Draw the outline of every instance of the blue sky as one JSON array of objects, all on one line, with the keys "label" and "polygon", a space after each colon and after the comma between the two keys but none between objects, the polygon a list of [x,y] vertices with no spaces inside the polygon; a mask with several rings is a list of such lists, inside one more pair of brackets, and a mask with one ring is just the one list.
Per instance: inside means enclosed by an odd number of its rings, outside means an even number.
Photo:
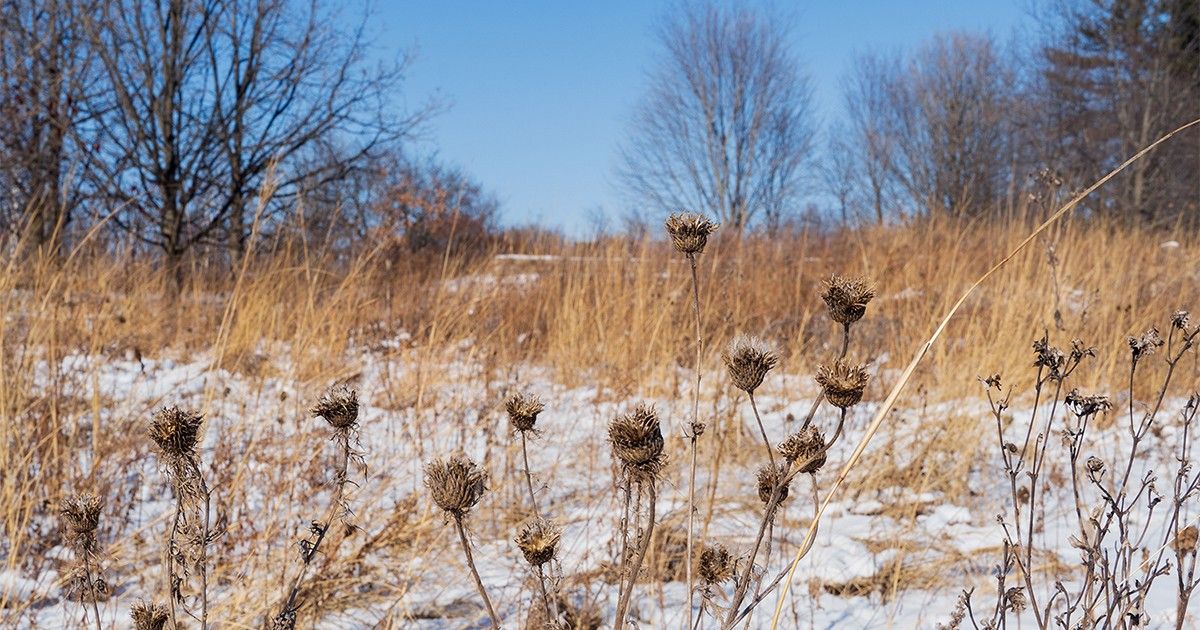
[{"label": "blue sky", "polygon": [[[451,106],[428,125],[426,149],[435,148],[440,157],[464,168],[501,199],[505,224],[541,223],[578,234],[588,231],[597,212],[616,218],[630,209],[613,177],[618,148],[656,60],[655,24],[675,5],[671,0],[551,1],[404,1],[376,4],[370,26],[383,56],[414,48],[417,54],[404,86],[404,99],[411,104],[436,96]],[[849,0],[768,4],[790,24],[792,49],[812,82],[816,111],[823,122],[840,115],[840,79],[854,55],[862,51],[912,48],[937,32],[952,30],[990,31],[1004,41],[1022,21],[1027,0],[995,0],[987,2]]]}]

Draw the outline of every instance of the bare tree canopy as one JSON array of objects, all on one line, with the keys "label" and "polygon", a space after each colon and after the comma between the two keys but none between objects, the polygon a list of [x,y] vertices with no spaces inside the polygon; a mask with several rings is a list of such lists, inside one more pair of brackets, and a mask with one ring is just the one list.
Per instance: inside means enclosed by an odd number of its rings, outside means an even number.
[{"label": "bare tree canopy", "polygon": [[[1043,93],[1038,106],[1040,131],[1059,141],[1042,149],[1043,159],[1054,169],[1067,173],[1075,186],[1114,166],[1117,160],[1181,124],[1200,117],[1200,4],[1194,0],[1082,0],[1053,6],[1058,15],[1047,22],[1059,26],[1041,52]],[[1098,195],[1097,211],[1155,224],[1182,218],[1194,220],[1200,205],[1200,135],[1186,135],[1132,167]]]},{"label": "bare tree canopy", "polygon": [[684,7],[659,32],[664,54],[658,70],[652,75],[650,91],[634,117],[630,139],[623,149],[619,177],[634,201],[658,213],[684,208],[718,215],[729,227],[739,231],[760,217],[772,225],[795,207],[801,188],[801,167],[810,156],[812,140],[809,85],[787,47],[779,22],[747,8],[727,8],[706,3]]},{"label": "bare tree canopy", "polygon": [[[225,243],[236,256],[244,250],[254,204],[287,200],[304,181],[342,176],[373,150],[405,135],[427,110],[404,116],[392,115],[387,99],[399,79],[401,67],[370,69],[364,65],[365,43],[361,32],[341,32],[329,10],[317,0],[304,5],[284,0],[128,0],[106,4],[102,11],[85,19],[92,44],[108,82],[107,98],[93,100],[95,133],[101,141],[88,169],[95,188],[108,203],[121,209],[114,221],[134,235],[161,248],[173,266],[196,243]],[[338,161],[306,159],[319,142],[335,136],[343,150]]]}]

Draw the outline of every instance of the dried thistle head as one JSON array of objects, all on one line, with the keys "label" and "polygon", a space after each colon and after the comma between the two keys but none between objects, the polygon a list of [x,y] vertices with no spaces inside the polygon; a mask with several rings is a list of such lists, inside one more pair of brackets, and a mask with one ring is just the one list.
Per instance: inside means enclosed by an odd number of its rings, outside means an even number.
[{"label": "dried thistle head", "polygon": [[314,415],[323,418],[335,429],[346,430],[356,427],[358,419],[359,407],[357,391],[343,384],[329,387],[309,411]]},{"label": "dried thistle head", "polygon": [[779,499],[780,503],[787,498],[789,493],[789,487],[791,479],[789,475],[789,465],[782,462],[778,464],[768,463],[759,468],[757,475],[757,489],[760,500],[765,504],[769,504],[776,486],[781,486]]},{"label": "dried thistle head", "polygon": [[425,466],[425,483],[438,507],[455,518],[460,518],[476,505],[487,489],[487,473],[466,457],[453,455],[446,460],[436,459]]},{"label": "dried thistle head", "polygon": [[1158,348],[1162,347],[1165,343],[1156,327],[1151,327],[1139,338],[1130,336],[1128,339],[1134,361],[1141,359],[1154,353]]},{"label": "dried thistle head", "polygon": [[863,317],[867,304],[876,296],[876,289],[873,283],[865,277],[842,277],[835,274],[823,282],[824,289],[821,296],[827,306],[829,315],[834,321],[846,325],[850,325]]},{"label": "dried thistle head", "polygon": [[1179,310],[1172,314],[1171,321],[1172,328],[1175,328],[1181,331],[1187,332],[1190,324],[1190,315],[1188,311],[1184,310]]},{"label": "dried thistle head", "polygon": [[822,388],[825,397],[830,403],[839,408],[845,409],[856,404],[860,401],[869,378],[863,365],[850,365],[841,360],[837,360],[832,367],[822,365],[817,368],[816,381]]},{"label": "dried thistle head", "polygon": [[722,544],[706,544],[701,553],[698,568],[698,575],[702,583],[706,585],[715,585],[727,581],[733,577],[735,569],[735,559],[728,549]]},{"label": "dried thistle head", "polygon": [[534,430],[538,415],[544,410],[544,405],[537,395],[525,392],[518,392],[511,395],[506,401],[505,406],[511,425],[515,431],[522,432]]},{"label": "dried thistle head", "polygon": [[71,497],[64,498],[60,503],[60,514],[61,520],[67,531],[68,541],[77,548],[86,553],[94,552],[96,545],[96,533],[103,504],[101,497],[91,493],[82,493]]},{"label": "dried thistle head", "polygon": [[789,464],[799,464],[799,473],[816,473],[827,461],[825,440],[820,430],[814,425],[810,425],[785,439],[777,448]]},{"label": "dried thistle head", "polygon": [[535,567],[543,565],[553,559],[562,536],[562,529],[550,519],[538,518],[523,526],[515,540],[515,541],[528,563]]},{"label": "dried thistle head", "polygon": [[665,463],[663,454],[664,442],[657,413],[653,407],[644,403],[639,405],[631,412],[613,419],[610,423],[608,431],[610,444],[615,458],[621,463],[626,472],[642,480],[654,479]]},{"label": "dried thistle head", "polygon": [[1023,587],[1011,587],[1004,593],[1005,607],[1016,613],[1021,613],[1026,607],[1026,599]]},{"label": "dried thistle head", "polygon": [[142,599],[132,604],[130,611],[135,630],[163,630],[168,620],[168,611],[165,605],[157,603],[148,603]]},{"label": "dried thistle head", "polygon": [[733,339],[721,355],[736,388],[751,394],[761,385],[766,374],[778,364],[778,357],[766,343],[757,337],[740,336]]},{"label": "dried thistle head", "polygon": [[665,227],[676,250],[687,255],[694,255],[702,253],[706,246],[708,238],[720,225],[697,213],[672,213],[665,222]]},{"label": "dried thistle head", "polygon": [[1072,389],[1065,399],[1065,404],[1076,416],[1080,417],[1091,416],[1111,409],[1112,404],[1108,396],[1100,395],[1084,395],[1077,389]]},{"label": "dried thistle head", "polygon": [[161,409],[154,415],[149,426],[148,433],[159,449],[162,456],[169,460],[193,457],[198,442],[203,416],[196,411],[180,409],[176,406],[168,406]]}]

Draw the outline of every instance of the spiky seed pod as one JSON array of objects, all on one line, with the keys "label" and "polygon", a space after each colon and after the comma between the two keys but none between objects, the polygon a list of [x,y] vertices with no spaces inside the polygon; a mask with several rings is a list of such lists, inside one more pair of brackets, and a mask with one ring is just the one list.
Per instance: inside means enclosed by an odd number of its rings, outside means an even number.
[{"label": "spiky seed pod", "polygon": [[789,464],[800,463],[799,473],[816,473],[827,461],[824,436],[816,426],[811,425],[785,439],[777,448]]},{"label": "spiky seed pod", "polygon": [[664,466],[663,450],[664,442],[657,413],[651,405],[639,404],[632,412],[618,417],[611,421],[608,430],[610,443],[614,456],[623,466],[628,473],[640,479],[653,479]]},{"label": "spiky seed pod", "polygon": [[822,293],[822,298],[827,305],[829,316],[836,322],[846,325],[852,324],[863,317],[867,304],[876,296],[876,290],[874,284],[864,277],[842,277],[834,274],[823,283],[824,289]]},{"label": "spiky seed pod", "polygon": [[704,251],[709,236],[717,230],[718,224],[697,213],[674,213],[669,216],[665,223],[665,227],[675,249],[681,253],[692,255],[700,254]]},{"label": "spiky seed pod", "polygon": [[468,458],[456,454],[445,460],[436,459],[425,466],[425,483],[438,507],[453,517],[460,518],[476,505],[487,489],[487,474]]},{"label": "spiky seed pod", "polygon": [[819,366],[815,377],[817,382],[822,388],[825,398],[836,407],[843,409],[853,406],[860,401],[869,378],[863,365],[852,366],[838,359],[831,367],[823,365]]},{"label": "spiky seed pod", "polygon": [[93,534],[98,526],[100,512],[104,503],[100,497],[91,493],[83,493],[72,497],[64,498],[60,503],[60,512],[63,521],[73,534]]},{"label": "spiky seed pod", "polygon": [[130,611],[135,630],[163,630],[168,620],[169,615],[166,606],[158,603],[148,603],[142,599],[132,604]]},{"label": "spiky seed pod", "polygon": [[195,411],[181,409],[175,405],[160,409],[154,416],[147,431],[166,459],[171,460],[190,457],[194,454],[199,437],[203,416]]},{"label": "spiky seed pod", "polygon": [[708,585],[714,585],[722,583],[734,577],[735,561],[733,556],[724,545],[718,543],[710,545],[705,545],[701,553],[698,568],[698,575],[702,583]]},{"label": "spiky seed pod", "polygon": [[757,485],[758,495],[763,504],[768,504],[777,485],[782,484],[780,498],[781,502],[788,497],[789,491],[790,479],[788,475],[790,466],[784,463],[774,464],[768,463],[760,467],[757,474]]},{"label": "spiky seed pod", "polygon": [[359,409],[357,391],[343,384],[331,386],[323,394],[310,410],[313,415],[323,418],[335,429],[344,430],[352,428],[357,425]]},{"label": "spiky seed pod", "polygon": [[537,395],[524,392],[518,392],[511,395],[506,401],[505,406],[511,425],[515,431],[526,432],[534,429],[538,416],[544,409],[544,405]]},{"label": "spiky seed pod", "polygon": [[540,566],[553,559],[562,536],[562,530],[551,520],[543,518],[538,518],[526,524],[520,531],[515,541],[528,563],[532,566]]},{"label": "spiky seed pod", "polygon": [[740,336],[732,340],[721,356],[728,370],[734,385],[739,389],[751,394],[761,385],[766,374],[778,364],[778,357],[765,342],[756,337]]}]

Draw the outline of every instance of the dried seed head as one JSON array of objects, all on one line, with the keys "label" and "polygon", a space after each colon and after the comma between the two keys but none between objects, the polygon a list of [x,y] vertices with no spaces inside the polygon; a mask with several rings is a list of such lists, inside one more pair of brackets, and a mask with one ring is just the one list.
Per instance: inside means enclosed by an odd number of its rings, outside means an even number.
[{"label": "dried seed head", "polygon": [[538,518],[525,525],[520,531],[515,541],[528,563],[533,566],[540,566],[553,559],[562,536],[562,530],[551,520],[543,518]]},{"label": "dried seed head", "polygon": [[94,539],[94,533],[98,526],[100,513],[103,505],[102,499],[97,495],[90,493],[83,493],[72,497],[64,498],[60,503],[60,513],[62,520],[73,537]]},{"label": "dried seed head", "polygon": [[1135,361],[1152,354],[1165,343],[1162,339],[1157,328],[1151,327],[1139,338],[1129,337],[1128,341],[1133,357]]},{"label": "dried seed head", "polygon": [[1026,598],[1022,587],[1011,587],[1005,593],[1005,599],[1006,607],[1014,612],[1019,613],[1025,609],[1026,605]]},{"label": "dried seed head", "polygon": [[289,609],[281,612],[273,618],[270,628],[272,630],[295,630],[297,614],[296,609]]},{"label": "dried seed head", "polygon": [[1104,469],[1105,465],[1104,461],[1095,455],[1087,457],[1086,464],[1088,471],[1094,474],[1099,473]]},{"label": "dried seed head", "polygon": [[843,409],[853,406],[860,401],[869,378],[863,365],[852,366],[838,359],[831,368],[824,365],[818,367],[816,375],[816,382],[822,387],[825,398],[836,407]]},{"label": "dried seed head", "polygon": [[1185,332],[1188,330],[1190,322],[1190,315],[1188,311],[1184,310],[1179,310],[1174,313],[1170,319],[1172,327]]},{"label": "dried seed head", "polygon": [[714,585],[722,583],[732,578],[735,570],[735,559],[724,545],[718,543],[704,546],[699,559],[698,574],[702,583],[708,585]]},{"label": "dried seed head", "polygon": [[163,407],[154,416],[149,427],[149,435],[158,447],[162,455],[169,460],[190,457],[194,454],[199,437],[203,416],[195,411],[181,409],[177,406]]},{"label": "dried seed head", "polygon": [[1058,348],[1050,345],[1047,338],[1044,337],[1033,342],[1033,348],[1035,355],[1035,360],[1033,366],[1041,368],[1045,368],[1048,372],[1050,377],[1057,379],[1061,377],[1062,370],[1066,364],[1066,357],[1062,351]]},{"label": "dried seed head", "polygon": [[60,503],[60,513],[62,524],[64,525],[66,542],[85,555],[95,552],[97,548],[96,532],[103,503],[100,497],[91,493],[83,493],[75,496],[64,498]]},{"label": "dried seed head", "polygon": [[825,440],[820,430],[815,425],[811,425],[785,439],[777,448],[789,464],[799,464],[799,473],[815,473],[827,462]]},{"label": "dried seed head", "polygon": [[756,337],[740,336],[732,340],[722,355],[734,385],[739,389],[751,394],[761,385],[766,374],[778,364],[778,357],[765,342]]},{"label": "dried seed head", "polygon": [[788,497],[790,481],[789,474],[789,465],[785,463],[774,464],[768,463],[760,467],[757,474],[757,489],[760,500],[765,504],[769,504],[776,486],[782,485],[779,498],[780,502]]},{"label": "dried seed head", "polygon": [[690,255],[701,254],[704,250],[709,236],[717,230],[718,224],[697,213],[674,213],[669,216],[665,223],[665,227],[676,250],[682,253]]},{"label": "dried seed head", "polygon": [[829,316],[836,322],[846,325],[852,324],[863,317],[867,304],[876,296],[876,289],[873,283],[864,277],[845,278],[835,274],[825,281],[822,297],[828,308]]},{"label": "dried seed head", "polygon": [[1107,396],[1099,395],[1094,395],[1088,396],[1084,395],[1077,389],[1072,389],[1065,399],[1065,404],[1076,416],[1080,417],[1091,416],[1108,410],[1112,407],[1112,403]]},{"label": "dried seed head", "polygon": [[148,603],[142,599],[132,604],[130,611],[135,630],[163,630],[168,619],[168,610],[164,605],[157,603]]},{"label": "dried seed head", "polygon": [[1174,543],[1174,547],[1177,552],[1181,554],[1190,554],[1196,552],[1198,539],[1200,536],[1200,531],[1194,524],[1181,530],[1175,539]]},{"label": "dried seed head", "polygon": [[438,507],[450,515],[460,518],[476,505],[487,489],[487,474],[468,458],[454,455],[446,460],[436,459],[425,466],[425,483]]},{"label": "dried seed head", "polygon": [[629,474],[643,480],[654,479],[665,464],[663,454],[664,442],[657,413],[652,406],[642,403],[631,412],[611,420],[608,431],[610,442],[614,456]]},{"label": "dried seed head", "polygon": [[533,430],[537,421],[537,417],[544,409],[544,405],[537,395],[524,392],[519,392],[511,395],[506,401],[505,406],[511,425],[515,431],[524,432]]},{"label": "dried seed head", "polygon": [[313,415],[321,417],[336,429],[343,430],[351,429],[357,425],[359,407],[357,391],[343,384],[332,386],[326,390],[317,402],[310,410]]}]

